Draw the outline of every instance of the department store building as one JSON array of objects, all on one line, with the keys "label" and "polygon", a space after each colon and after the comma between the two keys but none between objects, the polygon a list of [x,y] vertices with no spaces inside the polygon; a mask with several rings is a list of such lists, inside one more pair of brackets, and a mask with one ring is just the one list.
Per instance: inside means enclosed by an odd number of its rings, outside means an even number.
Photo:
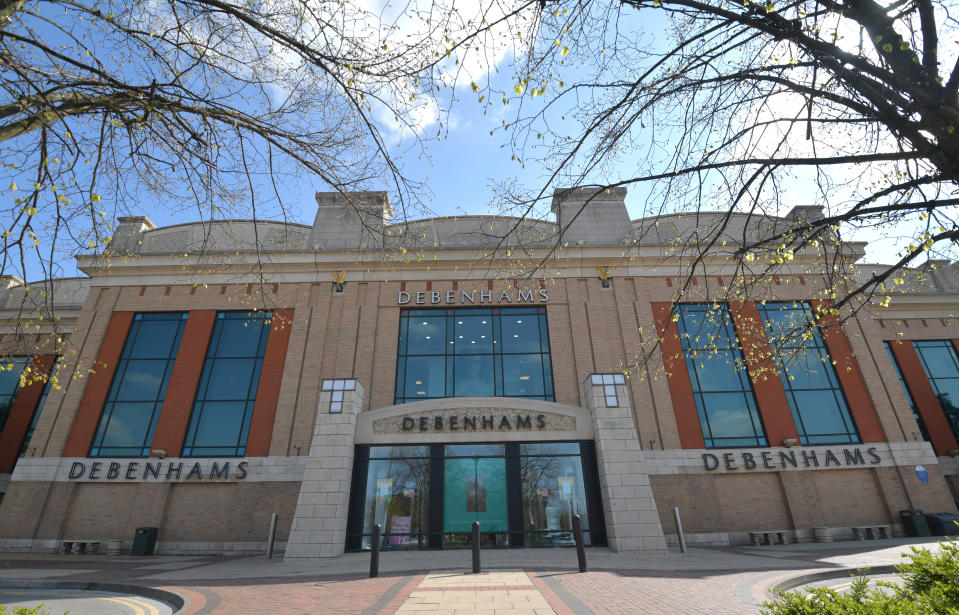
[{"label": "department store building", "polygon": [[[831,314],[816,268],[823,257],[803,250],[744,301],[721,300],[736,271],[730,253],[742,241],[822,213],[802,206],[782,219],[713,214],[629,220],[622,190],[557,192],[548,223],[501,217],[438,218],[388,226],[384,193],[320,194],[314,226],[246,221],[183,224],[157,229],[147,218],[122,218],[107,252],[79,257],[83,278],[55,280],[52,294],[10,279],[0,309],[0,352],[14,357],[0,384],[0,550],[53,552],[67,540],[131,540],[138,527],[158,527],[157,553],[251,553],[264,551],[271,513],[279,513],[278,539],[287,559],[333,556],[370,547],[373,524],[382,524],[384,550],[465,547],[473,520],[480,522],[484,547],[570,546],[572,515],[581,514],[588,542],[621,551],[663,552],[677,538],[672,508],[680,509],[688,541],[701,544],[746,544],[751,530],[781,530],[792,540],[810,541],[819,527],[836,539],[851,539],[853,526],[889,525],[901,535],[899,511],[956,512],[959,444],[958,271],[949,262],[927,263],[889,307]],[[726,233],[691,277],[678,241],[722,224]],[[56,387],[32,377],[20,388],[21,371],[58,374]],[[848,244],[846,258],[861,258],[864,245]],[[48,328],[51,303],[59,320],[57,329]],[[538,262],[534,278],[518,274]]]}]

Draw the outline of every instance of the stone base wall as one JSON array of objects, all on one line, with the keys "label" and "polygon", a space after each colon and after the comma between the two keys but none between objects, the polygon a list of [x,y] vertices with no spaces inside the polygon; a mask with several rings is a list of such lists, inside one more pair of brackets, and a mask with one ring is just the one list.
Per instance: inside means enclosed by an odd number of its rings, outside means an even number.
[{"label": "stone base wall", "polygon": [[[267,541],[198,541],[194,542],[157,540],[154,555],[251,555],[264,554],[267,549]],[[64,541],[52,539],[0,539],[0,552],[61,553]],[[274,558],[282,558],[286,545],[285,541],[277,540],[274,545]],[[133,540],[122,540],[121,545],[121,555],[129,555],[132,547]],[[106,550],[105,542],[101,542],[98,552],[93,554],[105,554]]]},{"label": "stone base wall", "polygon": [[264,552],[272,512],[279,515],[276,539],[284,543],[289,535],[300,482],[270,482],[203,484],[183,483],[129,483],[125,484],[13,481],[0,507],[0,550],[56,552],[64,540],[121,540],[131,542],[137,527],[158,527],[158,553],[212,553],[231,554]]}]

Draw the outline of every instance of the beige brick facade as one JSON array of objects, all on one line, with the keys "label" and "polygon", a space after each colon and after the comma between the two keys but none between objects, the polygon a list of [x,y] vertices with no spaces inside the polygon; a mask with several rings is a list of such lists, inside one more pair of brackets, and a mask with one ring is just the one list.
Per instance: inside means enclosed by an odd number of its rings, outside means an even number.
[{"label": "beige brick facade", "polygon": [[[868,307],[844,321],[843,328],[882,435],[850,447],[876,447],[883,461],[863,467],[764,468],[704,471],[702,454],[763,454],[759,449],[706,450],[685,445],[669,383],[677,374],[666,374],[653,305],[672,302],[685,278],[664,247],[633,262],[623,258],[623,247],[602,242],[607,230],[577,228],[585,246],[547,258],[542,278],[512,280],[508,263],[496,270],[472,266],[483,247],[457,235],[465,221],[434,221],[435,236],[450,243],[444,248],[422,247],[427,259],[406,259],[397,251],[333,246],[327,233],[321,250],[303,246],[275,250],[275,258],[256,263],[240,241],[200,269],[182,258],[192,245],[172,229],[145,230],[139,256],[106,265],[94,256],[80,263],[90,277],[88,290],[76,309],[60,366],[62,386],[50,390],[25,459],[0,480],[0,549],[51,550],[68,538],[129,540],[138,526],[158,526],[160,552],[254,552],[263,548],[272,511],[279,514],[278,541],[288,543],[287,558],[334,556],[344,551],[355,445],[376,444],[383,438],[357,442],[357,415],[394,412],[400,313],[405,307],[444,308],[469,306],[456,293],[530,290],[547,315],[554,402],[557,413],[575,418],[574,408],[592,421],[565,432],[530,437],[530,441],[588,439],[595,443],[598,480],[609,545],[616,549],[659,551],[675,536],[672,507],[679,507],[688,538],[707,543],[745,542],[750,530],[788,530],[799,540],[812,540],[812,527],[830,527],[838,539],[853,525],[888,524],[900,531],[898,510],[954,511],[959,485],[959,464],[946,452],[924,443],[883,341],[959,340],[959,320],[949,318],[956,304],[932,291],[901,299],[880,319]],[[227,480],[208,479],[211,459],[205,459],[199,480],[146,480],[139,472],[102,481],[70,478],[71,468],[90,446],[77,435],[84,411],[98,417],[99,408],[83,408],[92,369],[110,373],[114,366],[96,364],[115,313],[243,310],[292,310],[289,341],[275,371],[279,380],[273,423],[261,453],[248,455],[248,475]],[[798,269],[763,288],[752,299],[807,300],[818,298],[822,281]],[[730,283],[729,271],[718,265],[686,286],[682,302],[711,300]],[[591,374],[626,373],[619,407],[608,409],[592,391]],[[323,379],[355,379],[360,386],[342,414],[329,414],[330,394],[321,390]],[[594,224],[619,224],[613,201],[604,202]],[[54,352],[49,337],[31,340],[31,353]],[[594,269],[612,265],[613,278],[605,289]],[[457,442],[495,442],[496,435],[457,436]],[[431,299],[421,305],[398,301],[402,292]],[[331,282],[332,271],[348,272],[341,293]],[[915,466],[925,466],[929,482],[918,481]],[[415,435],[399,435],[394,444],[415,443]],[[472,407],[492,407],[501,402],[478,399]],[[17,352],[9,335],[1,341],[9,353]],[[113,459],[124,467],[149,459]],[[297,237],[306,237],[310,228],[291,226]],[[766,448],[779,460],[779,441]],[[514,305],[489,301],[486,308]]]}]

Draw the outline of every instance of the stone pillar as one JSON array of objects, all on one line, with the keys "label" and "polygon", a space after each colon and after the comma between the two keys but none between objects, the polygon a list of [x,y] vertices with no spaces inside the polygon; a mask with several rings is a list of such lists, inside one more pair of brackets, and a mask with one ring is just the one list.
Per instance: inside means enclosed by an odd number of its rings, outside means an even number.
[{"label": "stone pillar", "polygon": [[599,479],[609,547],[615,551],[666,552],[666,544],[645,464],[644,454],[641,448],[631,413],[629,394],[623,374],[591,374],[584,383],[586,405],[592,415]]},{"label": "stone pillar", "polygon": [[311,446],[284,557],[286,561],[311,558],[334,557],[343,554],[345,548],[347,521],[353,467],[356,418],[363,405],[364,389],[356,379],[323,380]]}]

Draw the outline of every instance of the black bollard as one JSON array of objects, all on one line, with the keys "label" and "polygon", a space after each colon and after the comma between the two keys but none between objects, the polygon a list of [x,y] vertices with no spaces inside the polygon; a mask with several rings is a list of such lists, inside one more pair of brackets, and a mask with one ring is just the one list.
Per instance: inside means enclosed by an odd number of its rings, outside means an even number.
[{"label": "black bollard", "polygon": [[579,572],[584,573],[588,571],[582,526],[581,516],[577,514],[572,517],[574,537],[576,548],[578,562]]},{"label": "black bollard", "polygon": [[373,578],[378,577],[380,544],[381,536],[381,524],[374,524],[373,528],[369,578]]},{"label": "black bollard", "polygon": [[472,565],[474,574],[478,574],[481,572],[480,555],[480,524],[478,521],[474,521],[472,525]]}]

